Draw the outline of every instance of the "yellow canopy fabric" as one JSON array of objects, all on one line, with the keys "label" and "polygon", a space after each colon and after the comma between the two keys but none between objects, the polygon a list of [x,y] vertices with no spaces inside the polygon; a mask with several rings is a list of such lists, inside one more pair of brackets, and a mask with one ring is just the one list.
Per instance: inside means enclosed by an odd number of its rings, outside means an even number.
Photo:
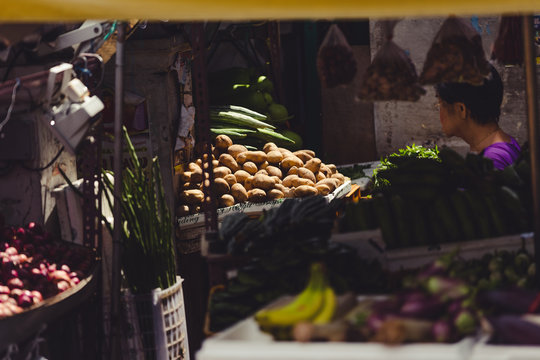
[{"label": "yellow canopy fabric", "polygon": [[407,17],[446,16],[450,14],[463,15],[497,15],[507,13],[532,13],[540,11],[540,0],[189,0],[57,0],[3,0],[0,15],[0,21],[7,22],[35,21],[39,22],[54,21],[78,21],[88,19],[115,19],[120,20],[131,19],[189,21],[206,20],[210,21],[219,20],[230,21],[271,19],[292,20],[319,19],[349,19]]}]

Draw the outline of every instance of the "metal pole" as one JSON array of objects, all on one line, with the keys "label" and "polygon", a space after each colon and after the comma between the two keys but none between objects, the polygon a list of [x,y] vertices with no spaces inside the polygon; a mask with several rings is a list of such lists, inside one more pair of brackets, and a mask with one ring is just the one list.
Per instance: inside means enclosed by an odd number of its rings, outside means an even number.
[{"label": "metal pole", "polygon": [[539,133],[537,95],[536,60],[536,56],[533,31],[533,17],[526,14],[523,18],[523,33],[524,57],[526,84],[527,110],[528,118],[528,130],[530,151],[531,171],[531,178],[533,205],[534,238],[535,252],[536,276],[535,283],[536,287],[540,287],[540,181],[540,166],[539,162],[540,158],[538,141]]},{"label": "metal pole", "polygon": [[115,67],[115,107],[114,130],[114,157],[113,161],[114,179],[114,207],[113,211],[114,219],[112,269],[111,302],[111,359],[121,359],[120,344],[120,323],[119,319],[120,281],[121,240],[121,227],[122,217],[120,200],[122,192],[122,129],[123,109],[124,87],[124,78],[123,74],[124,68],[125,23],[119,22],[117,28],[116,60]]}]

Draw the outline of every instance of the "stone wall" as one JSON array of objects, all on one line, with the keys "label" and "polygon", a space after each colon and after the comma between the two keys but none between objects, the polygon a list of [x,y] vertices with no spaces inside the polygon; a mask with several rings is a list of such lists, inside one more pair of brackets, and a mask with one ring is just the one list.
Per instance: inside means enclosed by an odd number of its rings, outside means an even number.
[{"label": "stone wall", "polygon": [[[468,145],[460,139],[446,137],[441,131],[438,112],[435,108],[436,100],[433,87],[426,86],[427,93],[417,102],[375,102],[374,107],[374,117],[377,153],[382,156],[412,143],[431,145],[447,145],[463,153],[468,150]],[[527,140],[528,133],[527,128],[525,86],[525,76],[523,67],[504,67],[494,64],[499,71],[503,80],[505,88],[500,125],[504,130],[516,138],[520,144]],[[395,26],[394,39],[395,43],[408,52],[419,74],[432,41],[445,18],[423,18],[421,19],[403,19]],[[498,31],[499,17],[475,18],[469,19],[482,35],[484,50],[489,59],[490,50]],[[371,53],[373,57],[384,41],[381,25],[375,21],[370,21],[371,45]]]}]

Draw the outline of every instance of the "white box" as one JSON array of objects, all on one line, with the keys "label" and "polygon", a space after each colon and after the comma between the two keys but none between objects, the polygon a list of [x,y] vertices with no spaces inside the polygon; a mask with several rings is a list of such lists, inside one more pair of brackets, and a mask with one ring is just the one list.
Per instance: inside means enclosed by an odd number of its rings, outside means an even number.
[{"label": "white box", "polygon": [[334,342],[319,342],[303,343],[291,341],[274,341],[271,336],[260,331],[256,322],[252,316],[204,341],[202,347],[196,354],[196,360],[329,360],[464,360],[469,358],[474,346],[474,339],[466,338],[459,342],[454,344],[425,343],[390,346],[374,343]]}]

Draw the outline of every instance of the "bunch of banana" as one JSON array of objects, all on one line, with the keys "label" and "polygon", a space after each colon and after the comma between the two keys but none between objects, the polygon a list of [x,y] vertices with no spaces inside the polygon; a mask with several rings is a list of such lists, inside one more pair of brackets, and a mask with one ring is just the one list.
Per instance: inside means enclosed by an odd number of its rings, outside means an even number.
[{"label": "bunch of banana", "polygon": [[275,308],[266,308],[258,311],[255,315],[255,319],[258,323],[261,330],[270,333],[278,340],[287,340],[292,338],[291,331],[294,325],[303,322],[310,322],[316,324],[324,324],[330,322],[334,315],[337,304],[337,299],[334,290],[328,283],[323,263],[313,263],[310,269],[310,275],[308,283],[304,290],[288,303],[282,306]]}]

